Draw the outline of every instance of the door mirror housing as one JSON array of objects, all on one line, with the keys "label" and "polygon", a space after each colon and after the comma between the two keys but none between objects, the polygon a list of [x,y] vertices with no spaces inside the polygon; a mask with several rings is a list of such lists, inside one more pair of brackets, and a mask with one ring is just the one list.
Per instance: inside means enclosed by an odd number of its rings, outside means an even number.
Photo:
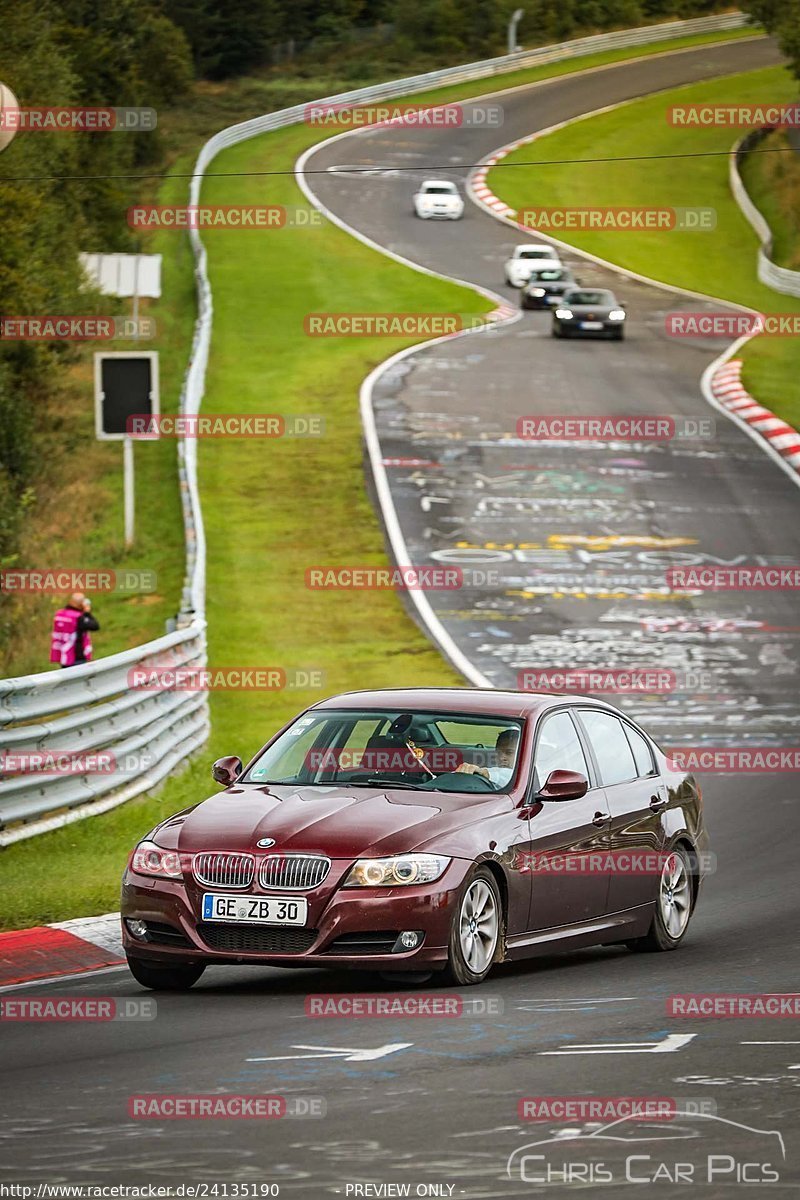
[{"label": "door mirror housing", "polygon": [[241,759],[235,756],[226,756],[215,761],[212,767],[212,778],[216,782],[224,787],[232,785],[242,771],[243,764]]},{"label": "door mirror housing", "polygon": [[582,797],[588,792],[588,781],[585,776],[576,771],[555,769],[550,773],[544,785],[537,794],[537,800],[562,801],[574,800]]}]

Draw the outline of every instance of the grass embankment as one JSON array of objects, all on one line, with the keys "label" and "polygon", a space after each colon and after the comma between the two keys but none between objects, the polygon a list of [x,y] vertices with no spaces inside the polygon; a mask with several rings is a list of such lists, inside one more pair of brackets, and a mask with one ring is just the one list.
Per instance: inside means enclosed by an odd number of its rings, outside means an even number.
[{"label": "grass embankment", "polygon": [[[714,207],[717,213],[717,228],[707,232],[571,231],[567,241],[626,268],[674,285],[744,304],[766,313],[800,311],[800,301],[778,294],[759,282],[756,275],[758,239],[737,206],[729,190],[727,152],[741,132],[727,128],[686,129],[668,124],[665,115],[668,106],[689,103],[761,102],[795,98],[797,85],[783,68],[770,68],[665,92],[577,122],[520,148],[490,172],[490,187],[512,207],[633,205]],[[758,337],[744,348],[745,383],[758,399],[796,426],[800,426],[800,387],[795,339]],[[636,161],[604,162],[522,166],[512,164],[557,159],[623,159],[641,157]],[[719,156],[659,160],[658,156],[685,153],[719,152]],[[790,158],[781,154],[764,158]]]},{"label": "grass embankment", "polygon": [[[307,565],[347,562],[379,564],[386,561],[382,533],[365,491],[357,394],[367,370],[404,343],[393,339],[310,339],[303,333],[303,314],[338,307],[347,311],[485,311],[485,303],[475,294],[400,267],[327,224],[318,229],[214,234],[207,237],[216,314],[204,412],[319,413],[326,419],[323,439],[205,443],[200,450],[200,486],[208,538],[210,662],[214,665],[259,665],[322,670],[325,692],[372,686],[455,684],[460,681],[407,615],[398,597],[382,592],[311,592],[303,586]],[[323,692],[286,692],[212,695],[213,736],[203,756],[153,797],[139,799],[107,814],[13,846],[2,853],[3,928],[12,928],[115,908],[120,874],[129,846],[157,820],[210,792],[209,761],[225,752],[249,754],[281,723]],[[184,349],[162,398],[176,398],[194,312],[189,251],[185,238],[165,233],[142,249],[164,253],[163,338],[169,327]],[[173,443],[136,447],[141,519],[161,520],[164,542],[173,546],[178,525]],[[215,171],[291,170],[300,151],[321,138],[319,129],[295,127],[243,143],[215,160]],[[682,39],[633,52],[617,51],[426,94],[425,99],[450,99],[706,41],[726,38]],[[207,203],[305,203],[289,174],[278,179],[209,179],[202,196]],[[219,98],[216,127],[269,107],[256,80],[242,82],[248,103],[234,112],[229,91]],[[121,479],[113,467],[119,447],[100,447],[109,457],[107,522],[121,528]],[[206,108],[180,119],[205,137],[213,100],[207,95]],[[178,178],[166,181],[159,202],[183,202],[187,183]],[[336,90],[334,81],[316,82],[293,102]],[[154,527],[147,566],[166,551]],[[182,550],[170,551],[177,589],[182,568]],[[191,169],[192,157],[176,159],[175,172]],[[156,472],[154,450],[167,456]]]}]

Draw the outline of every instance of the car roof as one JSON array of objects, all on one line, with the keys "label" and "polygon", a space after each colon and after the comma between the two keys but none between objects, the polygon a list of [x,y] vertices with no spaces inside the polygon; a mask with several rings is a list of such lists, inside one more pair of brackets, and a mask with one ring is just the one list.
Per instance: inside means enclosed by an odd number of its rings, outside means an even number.
[{"label": "car roof", "polygon": [[423,187],[435,185],[436,186],[444,186],[456,189],[457,191],[457,186],[453,181],[437,179],[427,179],[422,182],[421,186]]},{"label": "car roof", "polygon": [[616,709],[602,701],[585,695],[517,691],[488,688],[413,688],[368,690],[343,693],[328,698],[312,706],[316,709],[332,708],[414,710],[492,715],[509,718],[535,716],[549,708],[569,704],[590,704],[617,713]]},{"label": "car roof", "polygon": [[522,244],[518,244],[514,249],[516,253],[523,250],[544,250],[557,256],[558,252],[557,248],[545,243],[535,243],[527,242]]}]

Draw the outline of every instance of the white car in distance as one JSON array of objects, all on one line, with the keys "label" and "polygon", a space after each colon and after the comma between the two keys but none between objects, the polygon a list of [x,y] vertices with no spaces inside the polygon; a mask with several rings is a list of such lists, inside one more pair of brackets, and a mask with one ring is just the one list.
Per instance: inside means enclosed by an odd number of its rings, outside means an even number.
[{"label": "white car in distance", "polygon": [[416,216],[422,219],[438,218],[443,219],[458,219],[463,216],[464,202],[455,183],[444,180],[428,180],[421,183],[414,197],[414,208]]},{"label": "white car in distance", "polygon": [[555,248],[545,244],[538,244],[526,243],[515,247],[510,258],[506,260],[504,267],[506,281],[509,286],[518,288],[524,286],[528,281],[534,269],[546,266],[561,267],[562,263]]}]

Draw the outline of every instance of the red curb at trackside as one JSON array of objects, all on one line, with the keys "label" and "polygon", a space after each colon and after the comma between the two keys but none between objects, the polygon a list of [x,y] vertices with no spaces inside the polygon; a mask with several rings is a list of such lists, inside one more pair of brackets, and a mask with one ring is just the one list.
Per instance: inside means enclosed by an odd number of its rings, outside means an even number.
[{"label": "red curb at trackside", "polygon": [[65,929],[48,926],[42,926],[19,931],[0,933],[0,986],[8,985],[88,971],[119,964],[124,961],[109,950],[77,936]]},{"label": "red curb at trackside", "polygon": [[724,363],[714,374],[711,380],[711,391],[716,401],[725,409],[746,423],[777,452],[794,471],[800,474],[800,433],[776,415],[758,403],[744,388],[740,380],[742,360],[733,359]]}]

